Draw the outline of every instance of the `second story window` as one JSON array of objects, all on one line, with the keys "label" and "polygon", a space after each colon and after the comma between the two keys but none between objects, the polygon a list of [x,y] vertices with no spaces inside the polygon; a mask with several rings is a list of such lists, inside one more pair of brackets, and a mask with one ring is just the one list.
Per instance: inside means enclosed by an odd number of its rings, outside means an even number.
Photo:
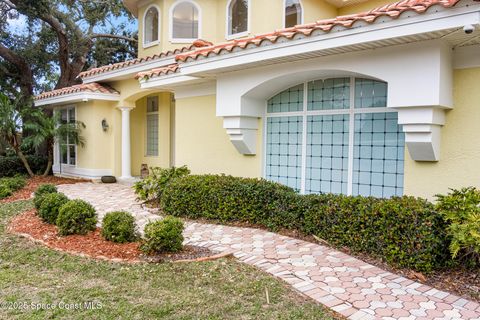
[{"label": "second story window", "polygon": [[144,46],[154,45],[159,42],[159,11],[157,7],[151,6],[146,10],[144,18],[144,40],[143,42]]},{"label": "second story window", "polygon": [[228,36],[233,36],[244,33],[248,32],[248,9],[249,11],[248,4],[249,6],[248,0],[231,0],[228,7]]},{"label": "second story window", "polygon": [[300,0],[285,0],[285,17],[284,24],[286,28],[296,26],[294,25],[302,24],[302,7],[300,3]]},{"label": "second story window", "polygon": [[172,9],[171,14],[171,36],[172,40],[177,41],[194,41],[200,37],[199,32],[199,9],[197,5],[191,1],[181,1],[175,5]]}]

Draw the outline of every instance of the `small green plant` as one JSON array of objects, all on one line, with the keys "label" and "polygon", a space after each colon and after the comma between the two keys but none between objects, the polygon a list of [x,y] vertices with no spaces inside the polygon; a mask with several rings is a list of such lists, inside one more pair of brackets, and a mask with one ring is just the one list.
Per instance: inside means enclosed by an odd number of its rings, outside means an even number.
[{"label": "small green plant", "polygon": [[[437,209],[443,216],[448,223],[447,231],[451,239],[450,250],[452,257],[462,260],[468,265],[480,265],[480,190],[473,187],[459,189],[451,189],[451,192],[446,195],[436,195],[437,199]],[[461,253],[461,258],[458,257]]]},{"label": "small green plant", "polygon": [[0,184],[0,199],[3,199],[8,197],[12,195],[12,191],[8,186]]},{"label": "small green plant", "polygon": [[42,196],[43,200],[38,211],[39,217],[45,222],[51,224],[55,224],[59,213],[59,209],[70,200],[62,193],[49,193]]},{"label": "small green plant", "polygon": [[145,226],[145,239],[140,249],[147,254],[174,252],[182,250],[183,246],[182,244],[184,239],[182,234],[184,227],[183,223],[180,219],[170,216],[166,216],[163,220],[151,222]]},{"label": "small green plant", "polygon": [[70,200],[60,208],[56,223],[60,235],[85,234],[90,231],[95,230],[97,221],[96,212],[92,205],[82,200]]},{"label": "small green plant", "polygon": [[121,243],[132,242],[136,240],[136,234],[135,230],[136,226],[134,217],[130,213],[123,211],[118,211],[116,212],[111,212],[106,214],[103,220],[102,225],[102,236],[107,240],[114,242]]},{"label": "small green plant", "polygon": [[40,207],[43,200],[43,196],[50,193],[54,193],[58,192],[56,186],[51,184],[44,184],[40,186],[39,186],[35,192],[34,195],[34,204],[37,211]]},{"label": "small green plant", "polygon": [[24,177],[20,176],[13,176],[15,177],[4,178],[0,179],[0,185],[2,185],[6,186],[12,190],[12,191],[16,191],[21,189],[25,187],[26,185],[26,180]]},{"label": "small green plant", "polygon": [[189,175],[190,171],[186,166],[178,167],[179,168],[174,167],[166,169],[155,167],[150,169],[150,175],[144,179],[134,184],[134,189],[139,199],[144,200],[153,200],[160,201],[162,195],[164,190],[168,184],[172,182],[174,179]]}]

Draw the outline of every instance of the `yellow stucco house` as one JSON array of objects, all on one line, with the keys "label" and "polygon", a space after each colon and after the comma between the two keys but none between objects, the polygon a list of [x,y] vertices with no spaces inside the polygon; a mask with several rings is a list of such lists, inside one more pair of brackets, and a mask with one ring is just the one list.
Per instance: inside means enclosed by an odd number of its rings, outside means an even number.
[{"label": "yellow stucco house", "polygon": [[387,1],[336,0],[124,0],[126,7],[139,19],[139,55],[138,59],[85,71],[80,76],[82,84],[42,94],[36,97],[35,104],[60,109],[64,121],[79,120],[87,124],[83,134],[87,142],[83,148],[68,144],[56,146],[54,172],[58,174],[91,178],[111,175],[127,180],[140,175],[141,165],[166,167],[187,165],[194,173],[222,173],[246,177],[262,177],[288,185],[304,193],[327,192],[384,197],[405,194],[432,198],[434,194],[447,191],[449,187],[480,186],[480,2],[469,0],[409,0],[391,4]]}]

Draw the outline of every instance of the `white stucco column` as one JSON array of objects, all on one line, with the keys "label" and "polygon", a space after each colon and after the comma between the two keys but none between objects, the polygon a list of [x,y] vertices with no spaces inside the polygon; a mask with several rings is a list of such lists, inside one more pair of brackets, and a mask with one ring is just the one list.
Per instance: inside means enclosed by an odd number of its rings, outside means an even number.
[{"label": "white stucco column", "polygon": [[121,161],[121,179],[127,179],[132,178],[131,173],[131,153],[130,130],[130,111],[134,108],[126,106],[122,106],[118,108],[122,111],[122,145],[121,150],[122,154]]}]

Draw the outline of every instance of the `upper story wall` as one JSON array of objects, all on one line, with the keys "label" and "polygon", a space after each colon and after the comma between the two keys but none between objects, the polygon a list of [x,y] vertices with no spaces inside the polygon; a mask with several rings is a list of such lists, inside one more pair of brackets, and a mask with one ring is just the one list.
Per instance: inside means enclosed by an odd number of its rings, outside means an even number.
[{"label": "upper story wall", "polygon": [[[139,43],[138,57],[142,57],[152,55],[160,52],[177,48],[191,44],[191,41],[172,41],[171,28],[171,23],[172,9],[178,4],[185,1],[194,3],[199,9],[199,38],[216,43],[221,43],[236,37],[228,37],[227,32],[227,8],[231,0],[153,0],[151,1],[139,1],[140,5],[138,9]],[[284,27],[285,0],[247,0],[249,4],[249,29],[247,33],[242,34],[243,37],[263,33],[267,33]],[[338,8],[324,0],[300,0],[303,11],[302,23],[308,23],[323,19],[331,18],[338,15]],[[144,45],[144,21],[145,13],[152,6],[156,6],[160,12],[159,33],[159,43],[148,47]]]}]

